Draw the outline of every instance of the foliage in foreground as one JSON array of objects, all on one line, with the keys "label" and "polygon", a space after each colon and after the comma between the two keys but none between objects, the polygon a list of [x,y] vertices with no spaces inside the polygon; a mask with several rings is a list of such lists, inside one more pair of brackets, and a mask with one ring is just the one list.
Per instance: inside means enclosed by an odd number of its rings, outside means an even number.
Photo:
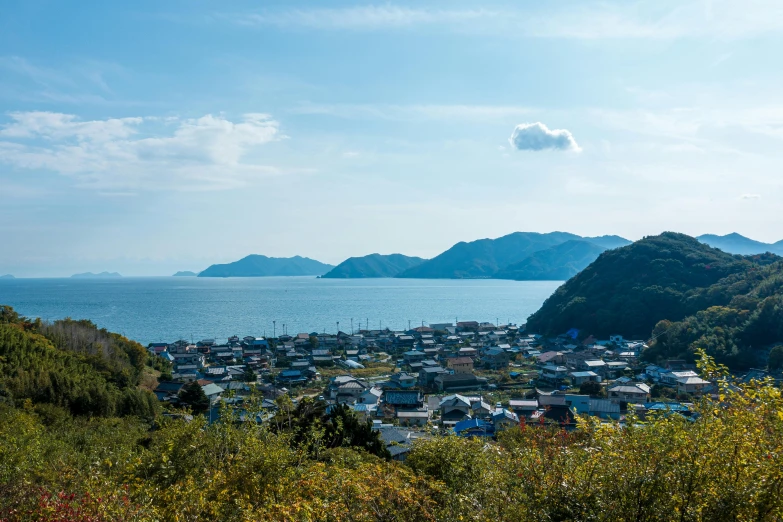
[{"label": "foliage in foreground", "polygon": [[[297,432],[283,429],[277,434],[258,424],[227,418],[210,426],[198,416],[193,422],[165,420],[153,429],[132,418],[73,418],[65,412],[45,415],[29,401],[20,408],[0,407],[0,521],[54,520],[95,521],[295,520],[299,521],[516,520],[664,521],[783,520],[783,401],[780,390],[767,382],[735,387],[724,380],[718,401],[703,400],[694,420],[671,414],[641,421],[632,418],[623,426],[584,419],[574,432],[525,426],[504,431],[497,442],[443,437],[417,442],[406,464],[385,461],[362,450],[347,447],[323,448],[316,453],[306,444],[291,443]],[[703,373],[720,378],[726,371],[704,358]]]}]

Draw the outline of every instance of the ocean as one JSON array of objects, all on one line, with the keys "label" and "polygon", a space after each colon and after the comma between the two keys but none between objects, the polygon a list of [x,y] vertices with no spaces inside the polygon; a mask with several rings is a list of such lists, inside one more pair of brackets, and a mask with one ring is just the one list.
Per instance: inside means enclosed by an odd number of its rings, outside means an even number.
[{"label": "ocean", "polygon": [[346,332],[360,327],[402,329],[433,323],[453,322],[457,319],[522,324],[562,282],[551,281],[522,282],[497,280],[344,279],[321,279],[310,277],[214,278],[176,277],[139,278],[124,277],[115,279],[28,279],[0,280],[0,304],[10,305],[22,315],[50,320],[68,317],[91,320],[100,327],[120,333],[145,345],[152,342],[214,338],[222,341],[232,335],[253,336],[306,332],[335,332],[337,327]]}]

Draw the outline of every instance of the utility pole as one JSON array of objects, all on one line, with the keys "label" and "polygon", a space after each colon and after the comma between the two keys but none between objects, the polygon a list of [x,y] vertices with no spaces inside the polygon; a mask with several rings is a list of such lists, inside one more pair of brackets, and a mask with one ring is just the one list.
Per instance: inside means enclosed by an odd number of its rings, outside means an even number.
[{"label": "utility pole", "polygon": [[339,328],[339,321],[336,322],[337,330],[337,335],[339,336],[340,329]]},{"label": "utility pole", "polygon": [[276,338],[276,320],[273,320],[273,337]]},{"label": "utility pole", "polygon": [[408,320],[408,330],[412,329],[411,328],[410,324],[411,322],[412,321]]},{"label": "utility pole", "polygon": [[354,333],[353,326],[353,318],[351,318],[351,335],[355,334]]}]

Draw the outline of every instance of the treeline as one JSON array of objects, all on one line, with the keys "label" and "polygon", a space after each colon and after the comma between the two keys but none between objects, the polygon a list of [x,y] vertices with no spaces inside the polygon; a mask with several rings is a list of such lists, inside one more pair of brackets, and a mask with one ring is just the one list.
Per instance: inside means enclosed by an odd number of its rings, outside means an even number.
[{"label": "treeline", "polygon": [[158,401],[151,393],[137,389],[139,381],[148,357],[143,347],[116,334],[111,334],[87,321],[64,320],[49,324],[37,320],[31,321],[21,317],[11,307],[1,306],[0,311],[0,400],[18,405],[27,401],[34,405],[52,405],[63,408],[73,415],[122,416],[133,415],[153,419],[159,409]]},{"label": "treeline", "polygon": [[757,267],[719,282],[702,292],[706,294],[720,295],[720,301],[728,303],[723,306],[712,306],[676,322],[665,320],[658,323],[653,331],[654,342],[644,355],[646,359],[651,360],[673,357],[694,359],[696,347],[702,347],[719,361],[737,369],[764,365],[769,352],[774,345],[783,344],[783,261],[778,261],[767,266]]},{"label": "treeline", "polygon": [[[306,420],[324,419],[321,412],[291,409],[274,421],[275,429],[228,414],[210,426],[200,416],[191,421],[163,420],[151,431],[136,419],[46,417],[32,408],[0,408],[0,521],[198,521],[486,521],[775,521],[783,519],[783,404],[780,391],[769,383],[733,384],[719,378],[722,385],[720,401],[703,400],[692,418],[664,414],[641,421],[630,416],[622,426],[583,418],[577,430],[566,432],[558,426],[520,426],[502,432],[497,441],[440,437],[416,442],[406,463],[388,462],[344,438],[339,446],[324,445],[314,453],[312,444],[324,427]],[[706,360],[703,370],[711,378],[725,377],[725,371]]]}]

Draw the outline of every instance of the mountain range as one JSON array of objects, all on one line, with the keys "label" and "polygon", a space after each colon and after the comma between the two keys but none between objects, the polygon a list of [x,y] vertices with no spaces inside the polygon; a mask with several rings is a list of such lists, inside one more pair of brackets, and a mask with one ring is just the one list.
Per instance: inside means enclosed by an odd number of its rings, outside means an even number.
[{"label": "mountain range", "polygon": [[783,255],[783,240],[773,243],[766,243],[750,239],[737,233],[731,233],[723,236],[710,234],[705,234],[697,237],[696,239],[711,246],[732,254],[748,255],[761,254],[768,252],[778,255]]},{"label": "mountain range", "polygon": [[376,253],[361,257],[352,257],[341,263],[321,277],[326,278],[383,278],[394,277],[406,270],[421,264],[426,260],[422,258],[407,256],[400,254],[383,255]]},{"label": "mountain range", "polygon": [[198,274],[198,277],[253,277],[276,276],[320,276],[331,270],[334,266],[299,256],[288,258],[274,258],[261,255],[249,255],[235,262],[224,264],[214,264]]},{"label": "mountain range", "polygon": [[198,274],[192,271],[179,271],[174,274],[173,273],[173,277],[194,277],[198,275]]},{"label": "mountain range", "polygon": [[[251,255],[232,263],[213,265],[197,275],[203,277],[317,276],[328,278],[381,278],[386,277],[440,279],[465,279],[488,278],[523,280],[568,280],[595,260],[605,251],[628,245],[631,241],[615,235],[585,237],[565,232],[538,233],[530,232],[516,232],[494,239],[481,239],[469,242],[460,242],[429,260],[400,254],[382,255],[377,253],[347,259],[335,267],[315,260],[298,256],[287,258],[273,258],[260,255]],[[769,252],[783,256],[783,241],[768,243],[753,240],[736,233],[722,235],[707,234],[699,236],[695,240],[731,254],[754,255]],[[120,274],[78,274],[72,277],[108,277]],[[194,276],[192,271],[177,272],[174,276]]]},{"label": "mountain range", "polygon": [[730,254],[682,234],[668,232],[657,236],[647,237],[630,245],[603,253],[591,264],[556,290],[527,321],[526,330],[551,336],[575,329],[583,336],[593,335],[603,339],[613,334],[640,339],[650,339],[650,350],[645,350],[645,358],[652,361],[674,358],[695,359],[695,349],[704,348],[719,361],[738,369],[758,364],[766,346],[783,343],[783,258],[770,253],[748,256]]},{"label": "mountain range", "polygon": [[[539,280],[557,276],[556,279],[569,278],[600,255],[605,250],[629,244],[628,240],[616,236],[584,237],[564,232],[539,233],[527,232],[517,232],[495,239],[483,239],[471,242],[460,242],[434,258],[402,272],[396,277],[407,278],[432,278],[451,279],[474,278],[498,278],[528,280]],[[569,243],[567,247],[560,246]]]}]

